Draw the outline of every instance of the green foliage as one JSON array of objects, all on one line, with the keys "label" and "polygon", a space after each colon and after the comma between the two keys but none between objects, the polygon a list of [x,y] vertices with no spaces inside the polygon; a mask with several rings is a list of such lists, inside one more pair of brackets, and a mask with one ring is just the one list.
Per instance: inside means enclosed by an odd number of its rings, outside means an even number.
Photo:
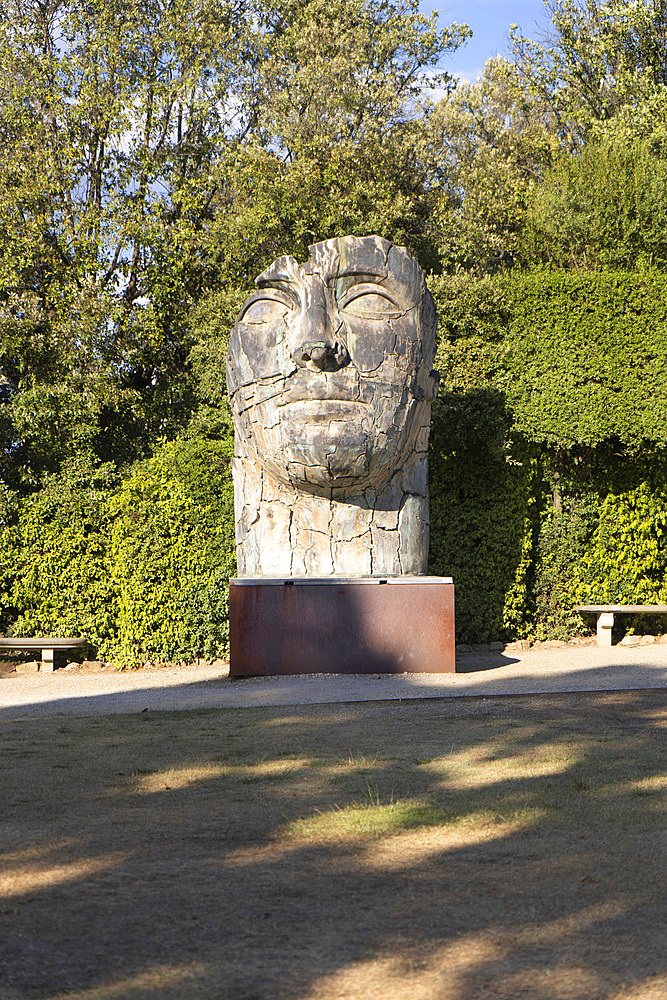
[{"label": "green foliage", "polygon": [[[631,115],[648,124],[647,117],[641,112],[659,96],[664,95],[667,82],[664,54],[667,35],[667,5],[661,0],[548,0],[547,6],[551,15],[551,33],[543,42],[537,43],[521,36],[515,25],[511,31],[514,61],[520,73],[556,119],[560,136],[568,147],[583,142],[620,116],[626,126]],[[664,132],[664,121],[659,128]]]},{"label": "green foliage", "polygon": [[342,0],[334,6],[325,0],[297,0],[287,3],[259,5],[264,17],[252,84],[239,97],[247,111],[248,129],[217,158],[211,175],[216,187],[204,240],[214,291],[228,284],[246,288],[260,271],[282,253],[306,259],[310,244],[343,234],[365,235],[375,232],[412,247],[424,262],[432,263],[437,257],[430,237],[427,152],[423,126],[431,110],[425,94],[429,87],[451,88],[451,77],[438,69],[441,58],[468,37],[468,29],[456,25],[438,31],[435,18],[420,15],[417,0]]},{"label": "green foliage", "polygon": [[456,622],[457,640],[463,642],[483,642],[525,634],[526,626],[528,576],[532,546],[533,472],[530,461],[509,461],[498,446],[500,427],[508,428],[509,418],[502,395],[496,390],[479,390],[442,395],[434,405],[430,454],[430,498],[431,537],[429,571],[436,575],[452,575],[456,586]]},{"label": "green foliage", "polygon": [[16,635],[44,635],[85,636],[93,647],[107,650],[113,640],[118,608],[115,589],[107,565],[108,530],[111,499],[117,480],[110,466],[92,467],[86,459],[69,462],[60,474],[49,477],[41,490],[19,501],[10,497],[0,536],[0,603],[3,628]]},{"label": "green foliage", "polygon": [[441,341],[436,362],[441,371],[443,390],[435,404],[431,445],[431,564],[434,572],[455,576],[457,587],[457,633],[462,642],[504,637],[563,638],[583,627],[573,608],[580,603],[663,601],[667,539],[664,459],[667,363],[667,281],[656,272],[534,272],[478,279],[462,275],[434,279],[432,286],[440,314]]},{"label": "green foliage", "polygon": [[438,333],[441,346],[440,359],[444,364],[446,356],[443,351],[449,344],[465,338],[466,342],[476,338],[479,343],[500,340],[511,316],[510,301],[505,283],[486,275],[479,277],[469,272],[460,271],[452,275],[431,276],[428,283],[438,309],[439,320]]},{"label": "green foliage", "polygon": [[657,154],[646,139],[629,143],[622,138],[598,143],[590,143],[577,155],[560,153],[551,169],[545,172],[542,183],[533,188],[528,202],[525,231],[519,239],[520,249],[517,254],[530,263],[545,262],[557,267],[591,268],[609,267],[629,269],[653,267],[667,268],[667,159]]},{"label": "green foliage", "polygon": [[0,532],[0,597],[3,628],[16,635],[83,635],[100,656],[122,663],[148,659],[224,655],[228,644],[228,578],[233,569],[233,503],[230,470],[230,441],[182,440],[164,445],[152,460],[138,465],[122,483],[108,466],[94,468],[85,460],[69,463],[61,474],[49,477],[40,491],[20,501],[8,493],[4,498],[3,528]]},{"label": "green foliage", "polygon": [[667,481],[657,486],[644,481],[629,489],[611,492],[602,498],[598,510],[598,522],[581,559],[579,578],[572,581],[571,592],[578,603],[638,603],[652,604],[667,602]]},{"label": "green foliage", "polygon": [[114,497],[114,516],[109,555],[113,578],[119,596],[118,633],[113,654],[123,663],[146,659],[172,659],[222,655],[228,650],[228,579],[234,568],[233,527],[233,500],[230,469],[231,441],[180,440],[163,446],[149,462],[137,466]]},{"label": "green foliage", "polygon": [[577,630],[579,619],[572,609],[579,604],[622,603],[665,604],[667,564],[667,470],[660,456],[629,461],[607,454],[602,462],[600,455],[591,465],[570,463],[558,479],[557,508],[545,501],[536,556],[534,630],[537,638],[561,638]]},{"label": "green foliage", "polygon": [[248,29],[249,5],[206,0],[143,0],[135,5],[119,0],[38,2],[34,0],[3,0],[0,6],[0,382],[7,405],[2,446],[6,478],[30,488],[43,471],[55,471],[64,460],[87,451],[121,466],[148,452],[157,437],[176,433],[190,414],[190,384],[184,366],[189,347],[181,321],[194,290],[202,284],[199,237],[213,193],[209,169],[216,141],[224,142],[233,114],[230,110],[232,82],[245,72],[239,49]]},{"label": "green foliage", "polygon": [[[663,448],[667,443],[664,415],[667,410],[667,276],[655,271],[614,271],[576,272],[537,269],[477,280],[469,276],[441,277],[431,283],[440,314],[441,341],[436,359],[446,386],[454,392],[492,386],[505,394],[514,433],[541,447],[558,448],[591,447],[611,440],[629,450]],[[494,410],[488,420],[495,421]]]},{"label": "green foliage", "polygon": [[451,96],[441,100],[424,124],[430,143],[428,165],[432,206],[429,224],[445,269],[462,267],[475,273],[492,272],[517,260],[527,203],[531,193],[559,146],[549,112],[521,78],[514,65],[499,57],[487,61],[483,73],[475,83],[460,83]]},{"label": "green foliage", "polygon": [[[582,620],[573,609],[582,601],[578,599],[573,584],[582,571],[583,563],[590,549],[591,538],[597,521],[600,496],[586,479],[575,475],[569,478],[566,485],[560,476],[557,490],[553,481],[548,476],[542,481],[541,502],[541,514],[537,535],[537,545],[534,554],[533,612],[531,630],[533,637],[540,640],[565,638],[581,630]],[[602,603],[602,599],[591,598],[584,603]]]},{"label": "green foliage", "polygon": [[602,442],[616,440],[629,449],[664,447],[667,442],[667,429],[664,418],[667,407],[667,278],[661,274],[626,272],[569,273],[538,270],[508,279],[508,291],[512,298],[512,319],[504,341],[505,356],[498,384],[505,389],[513,414],[515,430],[534,443],[558,447],[596,446]]},{"label": "green foliage", "polygon": [[479,275],[516,265],[529,266],[546,261],[565,267],[612,267],[665,266],[665,157],[667,150],[667,73],[664,55],[667,35],[667,4],[662,0],[550,0],[551,30],[541,42],[531,41],[512,28],[512,59],[490,59],[478,81],[461,84],[423,120],[428,154],[423,159],[431,204],[429,232],[445,271],[462,267]]}]

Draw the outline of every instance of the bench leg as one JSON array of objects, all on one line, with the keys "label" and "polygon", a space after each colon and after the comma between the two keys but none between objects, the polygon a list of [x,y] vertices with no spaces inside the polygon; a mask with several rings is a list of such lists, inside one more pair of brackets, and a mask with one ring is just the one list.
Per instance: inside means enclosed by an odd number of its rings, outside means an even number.
[{"label": "bench leg", "polygon": [[600,647],[612,647],[612,630],[614,622],[614,614],[609,612],[598,613],[597,624],[597,645]]},{"label": "bench leg", "polygon": [[44,648],[42,651],[42,659],[40,671],[43,672],[54,672],[54,648]]}]

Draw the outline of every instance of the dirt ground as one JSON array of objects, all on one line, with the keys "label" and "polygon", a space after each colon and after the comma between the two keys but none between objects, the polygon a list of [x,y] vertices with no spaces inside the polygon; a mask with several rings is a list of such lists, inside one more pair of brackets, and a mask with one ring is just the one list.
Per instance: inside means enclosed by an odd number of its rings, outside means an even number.
[{"label": "dirt ground", "polygon": [[664,963],[664,844],[660,832],[666,698],[662,691],[286,707],[24,720],[3,724],[0,739],[0,1000],[483,1000],[662,1000],[667,991]]}]

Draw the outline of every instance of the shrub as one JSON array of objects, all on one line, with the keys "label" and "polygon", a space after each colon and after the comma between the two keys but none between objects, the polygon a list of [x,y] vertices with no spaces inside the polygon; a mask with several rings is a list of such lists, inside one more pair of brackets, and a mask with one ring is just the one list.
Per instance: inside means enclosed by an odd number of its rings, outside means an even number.
[{"label": "shrub", "polygon": [[114,644],[117,610],[117,595],[106,564],[110,502],[118,479],[110,465],[95,467],[86,457],[69,461],[60,473],[47,477],[41,490],[19,501],[15,497],[6,513],[5,523],[0,535],[0,597],[4,627],[12,634],[22,636],[50,634],[83,636],[104,655]]},{"label": "shrub", "polygon": [[182,439],[164,445],[153,458],[137,466],[114,497],[114,515],[110,546],[110,563],[119,598],[118,635],[115,654],[123,663],[151,659],[172,659],[224,655],[228,648],[228,578],[234,567],[234,524],[230,461],[231,440]]},{"label": "shrub", "polygon": [[431,283],[439,310],[441,337],[436,363],[442,375],[442,391],[434,407],[431,443],[431,571],[454,576],[457,587],[457,637],[463,641],[521,637],[564,637],[583,628],[575,604],[614,601],[651,603],[666,600],[662,582],[667,576],[667,476],[664,449],[667,444],[667,278],[660,273],[598,272],[574,273],[537,270],[481,279],[458,275],[437,278]]}]

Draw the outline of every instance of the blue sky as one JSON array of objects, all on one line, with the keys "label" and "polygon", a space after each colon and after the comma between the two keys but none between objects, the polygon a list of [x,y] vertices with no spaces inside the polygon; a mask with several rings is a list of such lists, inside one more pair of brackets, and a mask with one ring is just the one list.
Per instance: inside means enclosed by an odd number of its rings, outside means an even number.
[{"label": "blue sky", "polygon": [[420,0],[419,6],[424,14],[438,9],[440,23],[443,27],[453,22],[469,24],[474,36],[450,58],[444,61],[443,68],[466,79],[473,80],[480,74],[487,59],[496,54],[507,55],[507,36],[509,27],[513,22],[520,26],[524,35],[534,38],[548,23],[549,18],[541,0],[454,0],[450,3],[445,0]]}]

